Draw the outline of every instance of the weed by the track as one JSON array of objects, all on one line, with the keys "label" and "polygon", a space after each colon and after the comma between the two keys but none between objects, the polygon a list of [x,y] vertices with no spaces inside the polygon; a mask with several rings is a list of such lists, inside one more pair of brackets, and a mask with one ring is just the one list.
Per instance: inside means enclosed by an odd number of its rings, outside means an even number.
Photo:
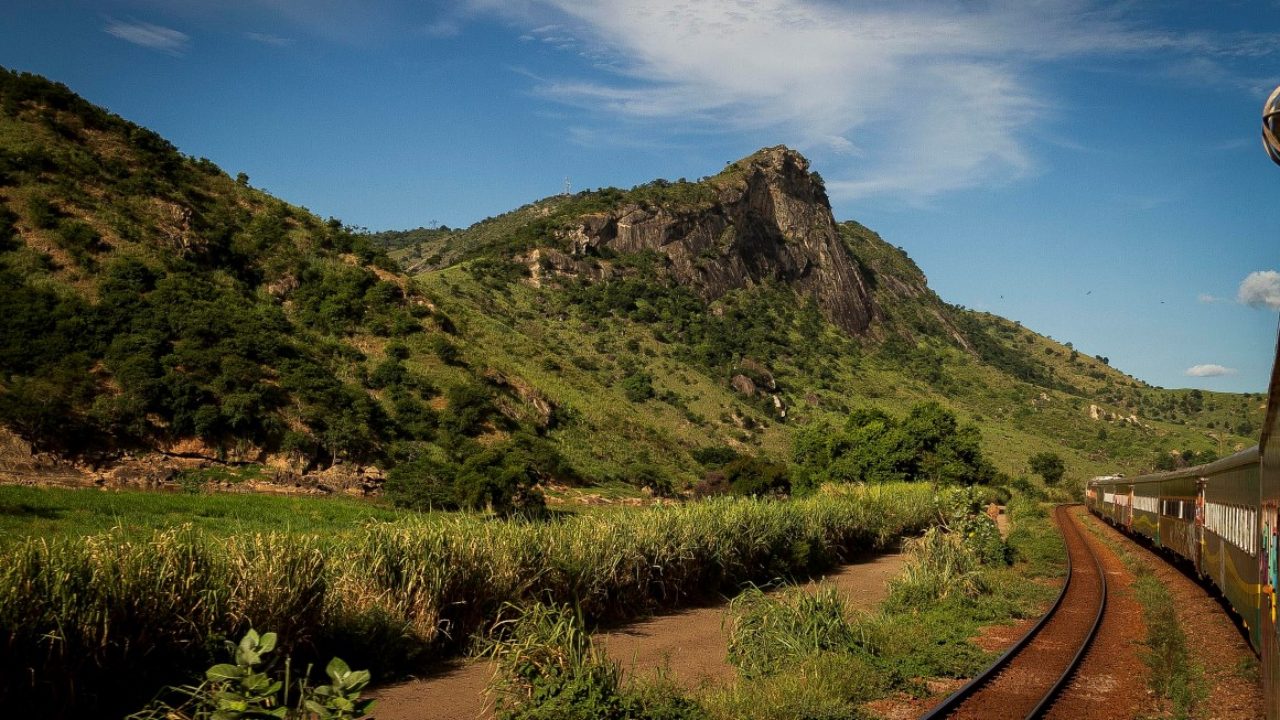
[{"label": "weed by the track", "polygon": [[1193,660],[1185,634],[1178,619],[1174,601],[1166,586],[1155,575],[1147,564],[1127,549],[1102,533],[1094,523],[1086,523],[1087,529],[1108,546],[1136,577],[1132,587],[1136,599],[1142,607],[1146,633],[1142,658],[1151,672],[1149,684],[1155,694],[1169,703],[1174,719],[1179,720],[1195,717],[1196,708],[1208,697],[1208,688],[1203,667]]}]

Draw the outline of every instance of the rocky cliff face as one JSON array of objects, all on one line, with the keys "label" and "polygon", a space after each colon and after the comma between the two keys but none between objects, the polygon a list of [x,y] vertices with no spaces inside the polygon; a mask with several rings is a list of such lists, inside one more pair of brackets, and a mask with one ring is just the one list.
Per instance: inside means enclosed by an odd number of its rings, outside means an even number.
[{"label": "rocky cliff face", "polygon": [[800,294],[814,298],[831,321],[852,334],[862,334],[879,314],[856,261],[841,242],[821,180],[809,171],[808,161],[798,153],[780,145],[760,151],[733,164],[724,172],[703,182],[713,200],[675,207],[625,203],[610,211],[585,215],[569,234],[575,257],[601,247],[626,254],[653,250],[666,256],[675,278],[711,300],[731,290],[773,280],[789,284]]}]

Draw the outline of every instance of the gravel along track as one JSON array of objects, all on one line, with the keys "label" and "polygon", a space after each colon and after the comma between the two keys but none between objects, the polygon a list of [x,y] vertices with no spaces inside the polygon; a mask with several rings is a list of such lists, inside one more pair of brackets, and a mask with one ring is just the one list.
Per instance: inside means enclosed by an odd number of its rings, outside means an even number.
[{"label": "gravel along track", "polygon": [[1026,644],[996,662],[994,671],[985,672],[929,713],[923,718],[958,720],[1008,720],[1038,717],[1046,711],[1053,697],[1070,677],[1077,663],[1086,651],[1105,608],[1106,596],[1105,577],[1094,554],[1081,529],[1066,507],[1055,508],[1055,521],[1063,535],[1070,561],[1070,576],[1060,602],[1051,609],[1037,631],[1033,629]]}]

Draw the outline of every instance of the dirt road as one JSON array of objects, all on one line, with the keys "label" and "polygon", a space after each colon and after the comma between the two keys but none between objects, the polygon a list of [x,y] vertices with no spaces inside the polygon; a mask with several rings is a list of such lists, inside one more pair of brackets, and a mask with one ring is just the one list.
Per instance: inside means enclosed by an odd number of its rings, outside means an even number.
[{"label": "dirt road", "polygon": [[[596,639],[610,656],[619,662],[627,673],[653,673],[665,667],[669,677],[688,689],[724,683],[733,677],[733,668],[726,662],[727,648],[723,627],[726,615],[726,602],[715,605],[685,609],[648,618],[597,634]],[[493,717],[484,691],[494,671],[491,663],[456,661],[443,665],[432,675],[382,688],[371,694],[377,699],[376,716],[379,720],[474,720]],[[901,570],[904,556],[894,553],[867,557],[841,567],[819,580],[803,586],[813,592],[824,584],[834,585],[852,608],[870,609],[886,598],[889,580]]]}]

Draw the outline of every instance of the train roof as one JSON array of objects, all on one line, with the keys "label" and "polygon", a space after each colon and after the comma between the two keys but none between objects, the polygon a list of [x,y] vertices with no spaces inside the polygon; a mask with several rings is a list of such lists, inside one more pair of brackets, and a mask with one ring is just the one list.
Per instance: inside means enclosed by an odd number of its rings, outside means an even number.
[{"label": "train roof", "polygon": [[1199,478],[1258,462],[1260,455],[1259,446],[1254,446],[1210,463],[1167,472],[1147,474],[1130,478],[1119,476],[1098,477],[1090,480],[1089,486],[1138,484],[1186,478]]}]

